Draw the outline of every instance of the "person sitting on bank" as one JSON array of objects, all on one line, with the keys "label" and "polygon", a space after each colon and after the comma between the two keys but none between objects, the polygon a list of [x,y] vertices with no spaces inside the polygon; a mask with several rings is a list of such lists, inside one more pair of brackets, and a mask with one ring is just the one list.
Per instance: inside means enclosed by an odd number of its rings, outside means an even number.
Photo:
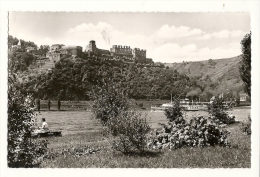
[{"label": "person sitting on bank", "polygon": [[45,118],[42,118],[42,123],[43,121],[41,129],[45,130],[49,130],[47,122],[46,123]]},{"label": "person sitting on bank", "polygon": [[40,128],[36,130],[36,133],[40,133],[49,132],[49,130],[47,122],[46,123],[45,118],[42,118],[42,125],[43,126],[39,127]]}]

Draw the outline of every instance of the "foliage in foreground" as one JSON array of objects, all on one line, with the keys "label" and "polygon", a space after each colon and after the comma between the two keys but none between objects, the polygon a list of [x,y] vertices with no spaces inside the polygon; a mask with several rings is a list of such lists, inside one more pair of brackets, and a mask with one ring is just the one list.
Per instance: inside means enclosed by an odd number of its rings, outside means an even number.
[{"label": "foliage in foreground", "polygon": [[146,140],[146,135],[150,129],[150,127],[145,117],[144,118],[140,112],[129,111],[127,112],[121,112],[118,116],[113,118],[114,119],[109,120],[107,126],[110,134],[114,136],[110,139],[113,141],[112,145],[114,149],[119,151],[123,153],[127,153],[132,152],[137,150],[137,151],[141,153],[144,152],[146,145],[147,141]]},{"label": "foliage in foreground", "polygon": [[242,54],[243,52],[242,58],[239,64],[241,65],[239,67],[240,75],[244,84],[244,89],[247,94],[251,97],[251,32],[248,34],[246,34],[241,42],[241,46]]},{"label": "foliage in foreground", "polygon": [[[232,133],[228,135],[228,139],[231,143],[231,148],[224,148],[220,146],[212,146],[201,148],[186,147],[173,150],[153,150],[145,151],[145,154],[132,153],[125,155],[118,151],[111,149],[109,144],[100,132],[100,129],[96,127],[93,129],[95,130],[81,127],[83,132],[69,134],[65,136],[59,137],[48,138],[50,145],[49,144],[50,153],[54,153],[58,157],[45,159],[43,163],[39,166],[42,168],[251,168],[251,137],[242,133],[238,124],[227,126],[227,128]],[[82,155],[78,157],[73,154],[67,153],[65,151],[68,149],[72,150],[75,148],[85,147],[83,146],[89,146],[90,148],[95,150],[100,149],[98,152],[90,154]],[[60,112],[63,116],[59,124],[63,124],[62,120],[66,120],[69,115],[66,116],[67,112]],[[86,122],[86,116],[80,116],[79,122]],[[147,115],[155,118],[160,113],[149,113]],[[88,115],[87,117],[91,124],[97,122]],[[64,151],[64,155],[60,154]],[[84,111],[79,114],[84,114]],[[159,121],[158,119],[155,123]]]},{"label": "foliage in foreground", "polygon": [[[137,113],[132,111],[127,111],[129,104],[127,93],[123,86],[124,82],[115,82],[111,79],[105,79],[97,85],[91,94],[91,98],[93,99],[92,113],[93,111],[95,118],[100,120],[106,131],[106,133],[111,141],[113,141],[112,146],[114,149],[125,153],[136,150],[143,153],[146,143],[146,133],[151,129],[147,122],[145,118],[142,117],[141,113]],[[111,74],[110,72],[106,74]]]},{"label": "foliage in foreground", "polygon": [[32,120],[35,116],[31,106],[32,102],[32,97],[28,96],[23,96],[20,91],[17,87],[15,80],[16,80],[15,76],[9,74],[8,79],[8,167],[31,167],[35,166],[39,164],[38,158],[42,156],[46,152],[47,144],[41,141],[31,140],[30,135],[31,137],[31,132]]},{"label": "foliage in foreground", "polygon": [[241,128],[242,132],[243,132],[248,135],[251,135],[251,117],[249,114],[248,119],[248,121],[246,122],[242,122],[242,124],[240,128]]},{"label": "foliage in foreground", "polygon": [[178,119],[182,120],[184,117],[185,111],[184,113],[184,109],[182,106],[181,108],[180,101],[179,99],[174,99],[174,102],[173,100],[172,106],[168,107],[164,110],[164,114],[169,121],[172,122],[176,120],[177,119]]},{"label": "foliage in foreground", "polygon": [[112,79],[105,80],[100,86],[96,86],[93,90],[90,95],[91,99],[93,100],[92,111],[95,116],[95,118],[100,120],[102,124],[102,125],[106,125],[109,120],[114,118],[118,116],[120,112],[125,111],[127,110],[129,106],[129,102],[126,93],[122,88],[121,90],[120,84],[116,83],[114,83]]},{"label": "foliage in foreground", "polygon": [[225,99],[216,97],[212,102],[212,103],[208,105],[209,118],[213,120],[216,124],[232,124],[236,122],[235,117],[227,112],[224,104],[224,100]]},{"label": "foliage in foreground", "polygon": [[[168,124],[161,124],[163,127],[161,131],[151,132],[149,139],[149,143],[147,144],[149,149],[176,149],[185,146],[194,147],[198,146],[200,147],[217,145],[226,146],[230,146],[230,143],[226,139],[229,132],[225,130],[220,129],[216,124],[212,122],[208,123],[208,119],[201,116],[193,117],[188,124],[184,119],[184,109],[180,105],[179,99],[175,99],[171,107],[165,108],[164,113],[169,121]],[[219,114],[224,112],[223,100],[215,99],[213,103],[210,105],[209,110],[211,114],[215,116],[219,116]]]},{"label": "foliage in foreground", "polygon": [[149,143],[147,144],[149,149],[175,149],[180,148],[184,146],[193,147],[199,147],[219,145],[221,146],[228,147],[231,145],[227,140],[227,137],[229,133],[227,130],[222,129],[214,123],[209,123],[207,119],[202,116],[198,116],[191,119],[189,123],[181,122],[183,123],[177,123],[174,121],[167,124],[162,124],[163,126],[162,130],[160,131],[151,132],[149,139]]}]

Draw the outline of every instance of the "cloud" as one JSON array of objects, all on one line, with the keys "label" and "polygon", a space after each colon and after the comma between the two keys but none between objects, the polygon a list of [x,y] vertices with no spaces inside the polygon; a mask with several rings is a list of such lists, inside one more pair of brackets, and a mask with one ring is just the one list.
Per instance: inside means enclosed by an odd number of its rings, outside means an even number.
[{"label": "cloud", "polygon": [[169,63],[188,61],[198,61],[212,59],[219,59],[237,56],[237,55],[241,54],[240,47],[240,45],[236,43],[228,44],[222,47],[219,47],[211,49],[208,47],[206,47],[198,49],[195,44],[190,44],[183,46],[181,46],[175,43],[167,43],[156,48],[153,53],[153,57],[155,62],[159,61]]},{"label": "cloud", "polygon": [[[245,33],[239,30],[235,31],[222,30],[222,31],[211,33],[207,33],[199,29],[192,28],[185,26],[176,27],[174,26],[164,25],[155,32],[149,36],[138,34],[130,34],[116,29],[110,24],[103,22],[98,22],[97,24],[87,23],[81,24],[69,29],[66,34],[66,37],[61,39],[60,43],[67,45],[77,45],[82,46],[84,50],[90,40],[95,40],[98,48],[108,50],[113,45],[129,46],[133,48],[147,49],[147,58],[153,58],[154,61],[171,62],[194,61],[223,58],[232,57],[236,56],[240,54],[240,47],[239,43],[229,44],[221,43],[221,47],[213,47],[211,39],[226,39],[242,37]],[[204,40],[207,47],[203,47],[199,41]],[[109,43],[107,42],[107,35],[109,38]],[[104,31],[106,32],[106,36],[104,38]]]},{"label": "cloud", "polygon": [[[109,24],[103,22],[99,22],[95,25],[91,23],[86,24],[86,23],[81,24],[73,28],[70,28],[67,32],[67,38],[63,43],[67,45],[79,45],[84,46],[83,48],[87,45],[90,40],[95,40],[96,42],[97,47],[101,49],[105,49],[109,50],[109,48],[113,45],[132,46],[130,47],[135,48],[148,49],[150,45],[152,42],[151,37],[142,35],[131,34],[127,34],[114,28]],[[106,36],[103,36],[105,32]]]},{"label": "cloud", "polygon": [[240,38],[244,36],[245,36],[246,32],[239,30],[235,31],[232,31],[231,36],[232,37],[240,37]]},{"label": "cloud", "polygon": [[202,34],[203,32],[202,30],[194,28],[194,29],[189,28],[191,27],[184,26],[176,27],[173,25],[174,26],[164,25],[159,29],[157,36],[160,38],[178,38],[183,37],[196,36]]},{"label": "cloud", "polygon": [[225,38],[229,37],[230,33],[231,32],[227,30],[223,30],[218,32],[212,33],[212,35],[213,37],[218,38]]},{"label": "cloud", "polygon": [[186,45],[181,48],[185,51],[192,52],[196,51],[197,48],[195,44],[188,44],[190,45]]},{"label": "cloud", "polygon": [[195,44],[191,44],[183,46],[181,46],[175,43],[166,43],[168,44],[164,44],[156,48],[153,53],[154,61],[158,61],[171,63],[176,62],[181,62],[187,58],[185,57],[193,56],[191,55],[196,55],[195,53],[196,49],[196,45]]},{"label": "cloud", "polygon": [[201,36],[196,38],[198,39],[205,40],[216,38],[215,39],[231,38],[243,38],[243,37],[246,33],[246,32],[239,30],[227,31],[229,30],[222,30],[222,31],[210,33],[206,33],[204,32],[205,33]]},{"label": "cloud", "polygon": [[69,29],[68,33],[77,33],[81,32],[85,33],[90,32],[100,32],[106,29],[106,30],[110,31],[114,29],[113,28],[111,25],[104,22],[99,22],[97,23],[99,24],[95,25],[91,23],[86,24],[86,23],[81,24],[76,26],[77,27],[71,28]]}]

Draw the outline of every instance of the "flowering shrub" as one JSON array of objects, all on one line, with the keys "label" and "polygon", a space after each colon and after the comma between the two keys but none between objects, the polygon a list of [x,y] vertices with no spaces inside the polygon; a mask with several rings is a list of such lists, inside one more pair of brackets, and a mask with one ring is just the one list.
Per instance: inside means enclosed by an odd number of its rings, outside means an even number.
[{"label": "flowering shrub", "polygon": [[225,99],[216,97],[210,105],[209,103],[208,110],[210,116],[208,117],[211,118],[215,123],[220,124],[232,124],[236,122],[235,117],[227,112],[225,107],[224,104],[224,100]]},{"label": "flowering shrub", "polygon": [[32,108],[32,97],[29,95],[26,96],[22,95],[19,87],[15,81],[16,79],[14,75],[9,75],[8,78],[8,167],[32,167],[41,163],[36,160],[46,152],[47,144],[41,141],[32,141],[30,137],[31,133],[32,119],[34,119],[35,115]]},{"label": "flowering shrub", "polygon": [[179,99],[175,99],[173,103],[172,102],[172,106],[168,107],[164,110],[164,113],[167,119],[171,122],[172,122],[176,119],[180,119],[183,120],[184,114],[185,114],[184,109],[185,108],[181,107]]},{"label": "flowering shrub", "polygon": [[215,123],[220,124],[232,124],[236,122],[235,116],[225,111],[221,112],[214,113],[209,115],[209,118],[213,120]]},{"label": "flowering shrub", "polygon": [[175,149],[180,148],[184,146],[193,147],[199,147],[219,145],[222,146],[230,146],[230,144],[227,140],[227,135],[228,137],[229,132],[220,128],[214,123],[208,123],[208,120],[202,116],[198,116],[191,119],[189,123],[184,123],[168,122],[167,124],[163,124],[162,123],[163,127],[161,131],[156,130],[150,134],[149,139],[147,146],[150,149]]},{"label": "flowering shrub", "polygon": [[146,117],[142,117],[142,114],[139,112],[129,111],[127,112],[122,112],[116,117],[108,121],[107,125],[109,128],[110,134],[114,136],[116,136],[112,138],[113,143],[112,144],[114,149],[115,149],[124,153],[126,153],[137,150],[140,152],[143,152],[145,148],[146,144],[146,135],[150,128],[146,120]]},{"label": "flowering shrub", "polygon": [[248,119],[248,121],[246,122],[242,122],[242,124],[240,128],[241,128],[242,132],[246,133],[247,135],[251,135],[251,117],[249,114]]}]

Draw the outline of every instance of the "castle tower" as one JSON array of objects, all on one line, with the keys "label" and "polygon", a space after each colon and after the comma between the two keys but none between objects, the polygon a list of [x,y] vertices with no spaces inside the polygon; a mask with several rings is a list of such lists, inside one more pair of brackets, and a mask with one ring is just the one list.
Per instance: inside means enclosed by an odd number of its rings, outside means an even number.
[{"label": "castle tower", "polygon": [[95,52],[97,50],[95,41],[93,40],[92,39],[89,43],[88,50],[92,52]]}]

